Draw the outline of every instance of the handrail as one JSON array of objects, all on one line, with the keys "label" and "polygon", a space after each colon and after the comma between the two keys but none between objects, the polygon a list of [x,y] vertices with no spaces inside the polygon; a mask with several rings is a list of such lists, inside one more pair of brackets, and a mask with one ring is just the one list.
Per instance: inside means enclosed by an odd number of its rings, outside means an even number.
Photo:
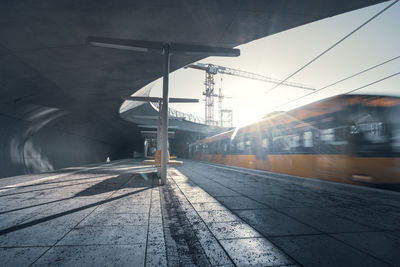
[{"label": "handrail", "polygon": [[[192,114],[185,113],[177,110],[176,109],[168,108],[168,115],[169,117],[178,118],[184,119],[184,120],[196,123],[202,124],[206,124],[204,119],[200,117],[196,116]],[[159,108],[159,104],[156,102],[150,102],[150,103],[158,112]]]}]

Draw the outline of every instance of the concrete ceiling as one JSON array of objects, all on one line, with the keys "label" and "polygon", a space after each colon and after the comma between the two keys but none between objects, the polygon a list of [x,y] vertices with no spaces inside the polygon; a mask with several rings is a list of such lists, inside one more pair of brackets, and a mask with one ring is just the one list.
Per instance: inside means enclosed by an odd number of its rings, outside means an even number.
[{"label": "concrete ceiling", "polygon": [[[128,147],[133,150],[139,137],[135,126],[120,119],[118,112],[122,97],[130,95],[148,83],[161,76],[162,68],[160,55],[123,51],[89,46],[84,42],[87,35],[161,41],[184,42],[232,47],[269,35],[334,15],[382,2],[378,0],[224,0],[217,1],[211,0],[144,0],[140,1],[128,0],[117,1],[101,0],[37,0],[33,1],[1,0],[0,5],[0,113],[4,118],[0,120],[2,147],[2,158],[10,157],[8,142],[15,136],[5,129],[6,125],[23,121],[25,126],[14,128],[23,133],[37,121],[28,118],[31,109],[56,109],[64,114],[52,119],[39,129],[51,127],[58,131],[109,144],[116,147]],[[200,58],[184,56],[174,56],[172,62],[172,71]],[[50,149],[44,149],[45,145],[36,140],[35,145],[42,155]],[[82,162],[92,162],[97,159],[86,150],[87,156]],[[51,166],[56,167],[72,164],[73,160],[64,163],[60,155],[60,162]],[[21,141],[20,146],[24,156],[24,141]],[[49,161],[57,152],[50,152]],[[64,142],[60,136],[57,144]],[[74,157],[72,152],[64,157]],[[116,153],[116,158],[125,155]],[[81,146],[77,140],[73,145]],[[26,134],[21,134],[26,139]]]}]

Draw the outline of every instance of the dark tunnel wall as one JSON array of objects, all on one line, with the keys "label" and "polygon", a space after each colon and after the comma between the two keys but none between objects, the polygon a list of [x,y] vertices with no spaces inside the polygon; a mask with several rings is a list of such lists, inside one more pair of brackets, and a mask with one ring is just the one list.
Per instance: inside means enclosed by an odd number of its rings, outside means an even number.
[{"label": "dark tunnel wall", "polygon": [[[108,130],[88,121],[83,124],[81,120],[77,126],[70,122],[75,115],[64,110],[34,105],[27,105],[22,107],[13,108],[13,114],[0,113],[0,155],[0,177],[4,177],[22,174],[49,171],[70,166],[75,166],[104,161],[109,156],[112,160],[132,157],[132,152],[142,150],[142,143],[140,139],[130,140],[116,131]],[[120,129],[130,125],[121,120]],[[139,136],[138,132],[132,131],[132,137]],[[68,124],[68,130],[61,125]]]},{"label": "dark tunnel wall", "polygon": [[[133,152],[142,150],[142,141],[138,129],[134,124],[124,121],[117,112],[122,100],[117,97],[110,97],[101,90],[93,93],[79,88],[71,88],[65,89],[60,86],[57,80],[49,78],[26,62],[22,60],[10,50],[0,46],[0,178],[28,173],[34,173],[54,170],[60,168],[102,162],[109,156],[112,160],[132,157]],[[90,77],[90,73],[82,71],[76,74],[65,74],[64,79],[69,79],[71,83],[76,82],[77,87],[79,75]],[[95,83],[101,83],[109,78],[103,74],[103,78],[95,77]],[[49,64],[49,57],[41,60]],[[112,103],[110,108],[109,102],[102,100],[105,98]]]}]

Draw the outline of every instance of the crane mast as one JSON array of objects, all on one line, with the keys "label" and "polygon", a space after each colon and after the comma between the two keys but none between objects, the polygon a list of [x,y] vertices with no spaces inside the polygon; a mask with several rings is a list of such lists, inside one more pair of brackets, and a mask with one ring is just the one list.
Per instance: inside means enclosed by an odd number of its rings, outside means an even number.
[{"label": "crane mast", "polygon": [[205,120],[206,124],[211,125],[216,125],[216,121],[214,119],[214,96],[218,96],[214,91],[214,84],[215,86],[214,79],[214,74],[213,74],[209,72],[205,72],[205,92],[204,90],[203,94],[205,97],[205,107],[206,105],[205,112]]},{"label": "crane mast", "polygon": [[[219,74],[217,73],[223,74],[250,79],[292,87],[308,90],[314,90],[316,89],[299,83],[288,82],[277,79],[271,77],[240,70],[217,65],[211,64],[197,63],[189,64],[184,68],[191,68],[200,70],[205,71],[205,91],[202,93],[205,97],[205,116],[206,124],[212,125],[216,125],[217,123],[214,118],[214,97],[219,97],[219,109],[220,125],[223,126],[223,115],[224,111],[222,108],[222,100],[224,97],[222,94],[222,87],[217,95],[214,91],[214,75]],[[232,119],[232,110],[225,110],[225,111]]]}]

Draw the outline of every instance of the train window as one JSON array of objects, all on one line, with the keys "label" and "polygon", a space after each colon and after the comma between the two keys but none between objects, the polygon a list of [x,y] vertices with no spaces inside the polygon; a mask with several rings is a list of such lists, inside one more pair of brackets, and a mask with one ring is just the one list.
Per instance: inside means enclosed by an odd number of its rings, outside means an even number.
[{"label": "train window", "polygon": [[237,152],[236,151],[236,141],[232,141],[230,145],[230,151],[233,153]]},{"label": "train window", "polygon": [[335,139],[334,136],[334,130],[332,127],[331,129],[327,129],[321,130],[321,134],[320,138],[322,142],[327,143],[333,143]]},{"label": "train window", "polygon": [[300,145],[300,136],[298,135],[286,135],[288,136],[284,136],[276,137],[273,139],[274,151],[280,153],[297,152],[298,149],[297,149]]},{"label": "train window", "polygon": [[218,149],[219,143],[217,142],[212,142],[211,145],[210,149],[208,150],[210,150],[210,154],[216,154],[218,153]]},{"label": "train window", "polygon": [[266,135],[262,140],[262,148],[264,149],[268,149],[269,143],[268,137]]},{"label": "train window", "polygon": [[296,148],[300,146],[300,136],[298,135],[292,135],[290,139],[291,139],[290,142],[290,147],[292,148]]},{"label": "train window", "polygon": [[247,147],[251,146],[251,142],[252,141],[248,140],[246,141],[245,142],[245,146]]},{"label": "train window", "polygon": [[254,150],[253,152],[252,142],[253,143],[250,139],[246,139],[248,140],[245,140],[244,145],[245,143],[245,153],[248,154],[253,154]]},{"label": "train window", "polygon": [[343,127],[339,127],[335,128],[335,138],[336,142],[341,142],[343,144],[347,144],[349,128],[346,126],[341,126]]},{"label": "train window", "polygon": [[387,138],[385,128],[383,123],[381,122],[371,122],[373,123],[358,124],[359,131],[363,133],[365,141],[368,141],[372,143],[382,143],[387,142]]},{"label": "train window", "polygon": [[214,154],[215,152],[215,143],[211,142],[213,143],[209,143],[208,150],[208,154]]},{"label": "train window", "polygon": [[340,127],[334,128],[324,129],[320,131],[320,145],[321,153],[343,153],[348,150],[348,136],[349,128],[346,126],[342,126]]},{"label": "train window", "polygon": [[219,142],[216,142],[216,154],[221,154],[222,152],[222,146],[221,141],[217,141]]},{"label": "train window", "polygon": [[207,144],[203,144],[202,149],[202,153],[204,154],[208,154],[208,145]]},{"label": "train window", "polygon": [[237,152],[242,153],[240,152],[244,152],[245,148],[245,142],[241,140],[242,141],[237,142],[237,146],[236,149],[237,147]]},{"label": "train window", "polygon": [[347,139],[347,135],[348,127],[336,127],[338,128],[333,128],[321,130],[320,133],[320,139],[323,143],[331,145],[344,145],[348,143]]},{"label": "train window", "polygon": [[226,141],[223,143],[223,152],[226,153],[228,152],[228,145]]},{"label": "train window", "polygon": [[387,124],[380,122],[374,121],[376,122],[368,122],[362,123],[352,126],[350,132],[352,145],[353,143],[354,152],[360,155],[377,155],[390,154],[400,150],[396,146],[396,142],[398,145],[398,141],[396,139],[396,134],[395,130],[392,125]]},{"label": "train window", "polygon": [[251,149],[251,140],[245,137],[246,138],[240,137],[236,137],[231,143],[231,153],[238,154],[249,153]]},{"label": "train window", "polygon": [[227,151],[227,141],[225,140],[223,140],[218,143],[219,144],[218,147],[218,154],[225,154]]},{"label": "train window", "polygon": [[303,147],[313,147],[313,135],[311,131],[308,131],[303,133]]}]

